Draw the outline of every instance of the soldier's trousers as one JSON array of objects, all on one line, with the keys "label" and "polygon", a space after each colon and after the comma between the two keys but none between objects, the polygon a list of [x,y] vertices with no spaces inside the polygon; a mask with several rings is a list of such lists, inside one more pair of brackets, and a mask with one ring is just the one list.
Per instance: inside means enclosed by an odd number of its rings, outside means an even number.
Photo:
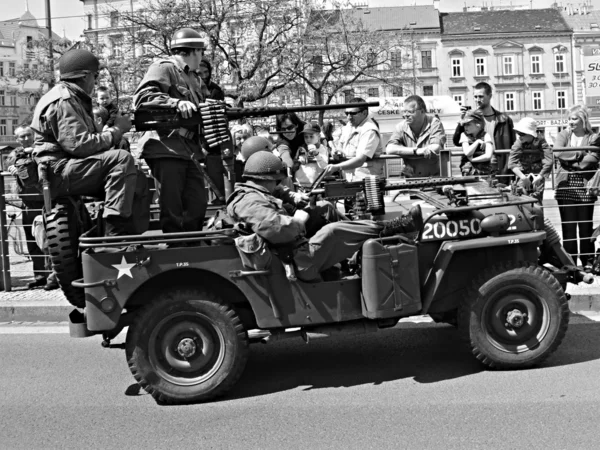
[{"label": "soldier's trousers", "polygon": [[57,183],[55,176],[51,188],[53,197],[69,195],[78,195],[95,197],[104,199],[104,217],[117,216],[124,218],[130,217],[132,213],[133,199],[135,192],[137,173],[134,160],[131,154],[124,150],[112,149],[83,158],[70,158],[60,173],[60,178]]},{"label": "soldier's trousers", "polygon": [[319,273],[341,261],[350,257],[360,249],[365,241],[371,238],[378,238],[383,226],[371,220],[360,220],[358,221],[340,221],[326,225],[322,228],[305,244],[298,248],[294,258],[298,271],[298,276],[301,280],[308,281],[318,279]]},{"label": "soldier's trousers", "polygon": [[[46,278],[48,274],[46,260],[46,256],[42,250],[38,246],[32,232],[32,224],[35,217],[41,213],[41,211],[24,207],[22,211],[22,223],[26,241],[28,252],[32,260],[34,276],[42,276]],[[40,205],[40,210],[42,206]]]},{"label": "soldier's trousers", "polygon": [[157,158],[146,160],[158,185],[159,192],[160,220],[162,231],[166,233],[189,231],[202,231],[207,204],[207,196],[203,177],[194,163],[188,159],[170,158]]}]

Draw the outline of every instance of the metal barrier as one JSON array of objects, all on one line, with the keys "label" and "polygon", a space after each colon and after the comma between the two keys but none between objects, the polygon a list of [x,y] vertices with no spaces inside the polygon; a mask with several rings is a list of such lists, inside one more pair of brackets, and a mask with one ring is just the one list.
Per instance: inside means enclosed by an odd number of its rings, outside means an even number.
[{"label": "metal barrier", "polygon": [[[14,182],[14,177],[7,172],[0,172],[0,291],[10,291],[13,286],[13,278],[24,278],[33,274],[26,256],[21,250],[25,249],[27,243],[18,220],[21,210],[17,207],[20,203],[19,197],[11,192],[11,188]],[[593,228],[594,216],[586,220],[581,220],[578,214],[576,220],[562,221],[556,200],[548,198],[544,202],[544,210],[562,237],[562,225],[581,227],[581,224],[588,224],[588,229]],[[439,157],[441,176],[453,176],[460,175],[456,161],[464,153],[458,148],[454,147],[442,150]],[[381,159],[386,159],[389,172],[392,177],[401,165],[399,155],[382,155]],[[546,191],[555,189],[555,164],[553,161],[553,167],[550,178],[545,187]],[[579,203],[563,203],[560,208],[566,209],[573,208],[583,210],[586,206]],[[575,243],[582,238],[575,237],[564,240],[565,247],[573,246],[569,242]],[[553,153],[573,150],[573,148],[554,148]],[[596,253],[587,251],[579,255],[585,257],[593,257]],[[596,216],[596,223],[600,223],[600,208],[595,208]],[[596,147],[581,147],[576,150],[596,150]],[[497,150],[496,154],[507,154],[511,150]],[[510,180],[506,180],[508,185],[516,176],[509,174]],[[158,212],[155,207],[152,212],[155,217]],[[392,166],[395,170],[389,170]]]}]

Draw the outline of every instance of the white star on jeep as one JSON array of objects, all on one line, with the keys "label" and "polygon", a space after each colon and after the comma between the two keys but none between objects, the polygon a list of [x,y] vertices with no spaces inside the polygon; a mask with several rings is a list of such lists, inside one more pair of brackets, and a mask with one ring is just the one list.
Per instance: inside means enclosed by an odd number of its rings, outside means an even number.
[{"label": "white star on jeep", "polygon": [[121,263],[116,265],[112,265],[114,268],[118,270],[118,274],[117,279],[118,279],[122,276],[126,275],[130,277],[130,278],[134,278],[133,277],[131,273],[131,268],[135,266],[137,264],[131,263],[133,264],[128,264],[124,256],[122,256],[122,258]]}]

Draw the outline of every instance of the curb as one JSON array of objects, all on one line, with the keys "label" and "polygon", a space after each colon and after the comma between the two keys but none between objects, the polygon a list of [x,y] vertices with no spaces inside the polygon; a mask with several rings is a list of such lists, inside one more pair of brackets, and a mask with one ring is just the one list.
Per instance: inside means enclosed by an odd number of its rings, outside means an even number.
[{"label": "curb", "polygon": [[[68,321],[69,313],[76,308],[66,303],[61,303],[47,301],[43,302],[21,301],[13,301],[5,303],[0,301],[0,322],[63,322]],[[572,313],[589,312],[600,312],[600,295],[588,294],[574,294],[569,301],[569,308]]]}]

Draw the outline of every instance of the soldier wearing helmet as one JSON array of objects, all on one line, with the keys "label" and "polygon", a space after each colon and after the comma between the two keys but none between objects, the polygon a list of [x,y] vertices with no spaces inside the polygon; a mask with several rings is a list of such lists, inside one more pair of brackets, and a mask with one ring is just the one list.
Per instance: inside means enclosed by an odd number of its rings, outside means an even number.
[{"label": "soldier wearing helmet", "polygon": [[[141,138],[138,145],[141,150],[141,155],[147,162],[155,179],[160,185],[159,197],[161,225],[163,232],[197,231],[202,229],[207,203],[207,198],[203,177],[192,159],[204,160],[198,127],[182,128],[172,131],[146,132]],[[173,36],[170,47],[173,56],[156,61],[152,64],[135,92],[133,101],[135,109],[147,107],[176,107],[184,118],[190,117],[200,103],[204,102],[209,94],[197,72],[204,50],[204,43],[200,34],[191,28],[184,28],[177,31]]]},{"label": "soldier wearing helmet", "polygon": [[46,162],[49,167],[48,175],[53,197],[69,195],[84,195],[104,198],[105,235],[127,234],[126,227],[132,214],[133,202],[137,174],[133,157],[127,151],[110,149],[120,142],[122,137],[132,126],[128,117],[116,116],[114,126],[97,133],[92,113],[92,101],[91,97],[100,68],[99,59],[86,49],[75,49],[64,53],[58,61],[60,81],[40,99],[36,107],[31,127],[36,131],[33,154],[37,162]]},{"label": "soldier wearing helmet", "polygon": [[[290,192],[278,189],[278,182],[286,177],[286,168],[282,161],[270,152],[260,151],[251,155],[247,161],[244,170],[245,183],[238,183],[235,190],[227,200],[227,212],[235,221],[243,223],[269,244],[277,246],[286,245],[294,247],[294,261],[298,270],[298,277],[304,281],[319,280],[321,272],[350,257],[357,251],[367,239],[399,233],[406,233],[419,230],[423,224],[420,207],[413,208],[408,215],[389,221],[375,221],[369,220],[349,221],[331,205],[327,208],[329,215],[323,214],[325,204],[314,207],[306,206],[302,197],[289,197]],[[291,210],[283,205],[286,200],[296,204],[297,208]],[[307,230],[315,229],[312,237]]]}]

